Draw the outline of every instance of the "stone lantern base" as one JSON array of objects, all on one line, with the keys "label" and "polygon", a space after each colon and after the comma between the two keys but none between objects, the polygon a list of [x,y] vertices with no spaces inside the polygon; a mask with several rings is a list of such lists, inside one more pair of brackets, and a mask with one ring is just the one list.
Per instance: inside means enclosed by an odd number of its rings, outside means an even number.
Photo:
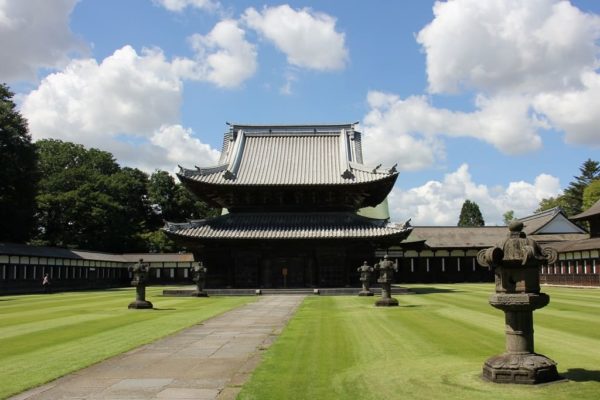
[{"label": "stone lantern base", "polygon": [[388,298],[380,298],[380,299],[376,301],[375,306],[380,307],[398,306],[399,304],[397,299],[390,297],[386,297]]},{"label": "stone lantern base", "polygon": [[201,291],[196,291],[198,290],[194,291],[191,294],[192,297],[209,297],[207,292]]},{"label": "stone lantern base", "polygon": [[558,373],[555,362],[543,355],[532,353],[527,354],[505,354],[492,357],[485,361],[483,368],[483,378],[494,383],[531,384],[550,382],[562,379]]},{"label": "stone lantern base", "polygon": [[374,296],[374,293],[369,290],[361,290],[358,294],[358,296]]},{"label": "stone lantern base", "polygon": [[153,308],[153,304],[151,302],[143,300],[135,300],[135,301],[129,304],[128,307],[130,309],[151,309]]}]

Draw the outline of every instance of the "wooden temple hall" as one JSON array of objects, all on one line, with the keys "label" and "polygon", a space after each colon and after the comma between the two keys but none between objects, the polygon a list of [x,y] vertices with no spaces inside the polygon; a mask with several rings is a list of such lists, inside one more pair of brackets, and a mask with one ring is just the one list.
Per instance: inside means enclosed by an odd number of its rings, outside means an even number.
[{"label": "wooden temple hall", "polygon": [[395,167],[367,166],[363,164],[361,133],[354,129],[354,124],[316,125],[231,125],[224,137],[220,160],[217,165],[192,169],[181,168],[178,177],[189,191],[212,206],[224,210],[218,217],[181,223],[167,223],[165,230],[170,237],[187,246],[208,269],[207,287],[259,288],[358,286],[358,268],[365,260],[371,264],[377,261],[376,255],[405,239],[411,228],[390,224],[386,199],[398,176]]}]

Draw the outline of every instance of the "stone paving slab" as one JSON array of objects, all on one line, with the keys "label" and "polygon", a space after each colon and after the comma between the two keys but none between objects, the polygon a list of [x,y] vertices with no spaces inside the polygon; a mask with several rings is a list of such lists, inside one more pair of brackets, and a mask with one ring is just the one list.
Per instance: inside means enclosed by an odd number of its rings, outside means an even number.
[{"label": "stone paving slab", "polygon": [[228,312],[185,330],[179,333],[130,351],[10,398],[14,400],[140,400],[234,399],[242,386],[261,359],[260,352],[270,346],[303,300],[304,296],[281,295],[261,297],[258,301]]}]

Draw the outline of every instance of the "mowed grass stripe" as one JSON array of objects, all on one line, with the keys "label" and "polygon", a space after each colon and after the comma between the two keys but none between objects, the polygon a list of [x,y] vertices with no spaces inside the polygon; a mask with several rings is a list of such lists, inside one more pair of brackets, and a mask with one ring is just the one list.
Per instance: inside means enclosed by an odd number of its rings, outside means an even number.
[{"label": "mowed grass stripe", "polygon": [[[127,351],[208,319],[231,309],[255,300],[255,297],[168,298],[159,297],[162,288],[149,288],[147,297],[159,309],[151,310],[128,310],[127,305],[136,297],[132,288],[121,291],[62,293],[60,302],[39,303],[37,312],[44,313],[44,304],[60,308],[61,319],[67,318],[71,323],[59,326],[47,326],[51,320],[41,320],[38,327],[29,325],[33,330],[22,335],[0,339],[0,398],[5,398],[28,388],[39,385],[107,358]],[[22,298],[24,307],[31,307],[30,296],[22,296],[10,301],[19,302]],[[4,302],[0,302],[0,307],[3,317],[8,315],[15,321],[15,315],[3,308]],[[25,318],[27,326],[35,316],[29,312]],[[19,329],[3,324],[4,332]],[[11,311],[18,314],[19,307],[12,304]],[[68,303],[71,308],[71,320],[66,309]],[[85,317],[79,322],[76,317]],[[98,317],[90,321],[88,317]]]},{"label": "mowed grass stripe", "polygon": [[[340,399],[379,399],[386,398],[429,399],[433,398],[456,399],[563,399],[568,398],[597,399],[600,392],[600,356],[597,351],[600,347],[600,336],[590,337],[579,334],[580,327],[564,324],[559,330],[536,324],[536,349],[559,362],[559,371],[575,381],[553,385],[530,387],[515,385],[496,385],[480,380],[481,368],[486,358],[504,352],[504,314],[487,304],[494,285],[470,285],[412,285],[420,294],[397,297],[401,307],[382,309],[373,307],[374,299],[351,297],[308,298],[277,341],[266,353],[264,359],[240,393],[240,399],[294,399],[317,398]],[[590,315],[590,329],[600,330],[600,316]],[[561,290],[553,290],[553,300],[561,298]],[[569,298],[573,300],[573,292],[567,291]],[[552,320],[552,314],[544,317]]]}]

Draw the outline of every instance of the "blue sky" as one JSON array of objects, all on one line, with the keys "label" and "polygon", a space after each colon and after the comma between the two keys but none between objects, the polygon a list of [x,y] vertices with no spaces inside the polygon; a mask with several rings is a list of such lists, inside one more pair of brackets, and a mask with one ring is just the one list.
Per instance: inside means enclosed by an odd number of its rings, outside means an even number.
[{"label": "blue sky", "polygon": [[599,40],[600,36],[600,3],[594,1],[512,0],[456,0],[438,3],[426,1],[345,1],[277,2],[194,0],[56,0],[0,1],[0,40],[4,61],[0,67],[0,80],[12,86],[34,139],[53,137],[111,151],[122,165],[135,166],[150,172],[158,168],[173,171],[178,163],[189,167],[214,163],[227,122],[268,123],[360,122],[368,163],[400,166],[401,174],[389,201],[393,220],[412,219],[415,224],[455,225],[463,201],[468,198],[479,204],[487,224],[501,224],[503,212],[513,209],[518,217],[531,213],[542,198],[561,193],[586,159],[600,160],[600,112]]}]

